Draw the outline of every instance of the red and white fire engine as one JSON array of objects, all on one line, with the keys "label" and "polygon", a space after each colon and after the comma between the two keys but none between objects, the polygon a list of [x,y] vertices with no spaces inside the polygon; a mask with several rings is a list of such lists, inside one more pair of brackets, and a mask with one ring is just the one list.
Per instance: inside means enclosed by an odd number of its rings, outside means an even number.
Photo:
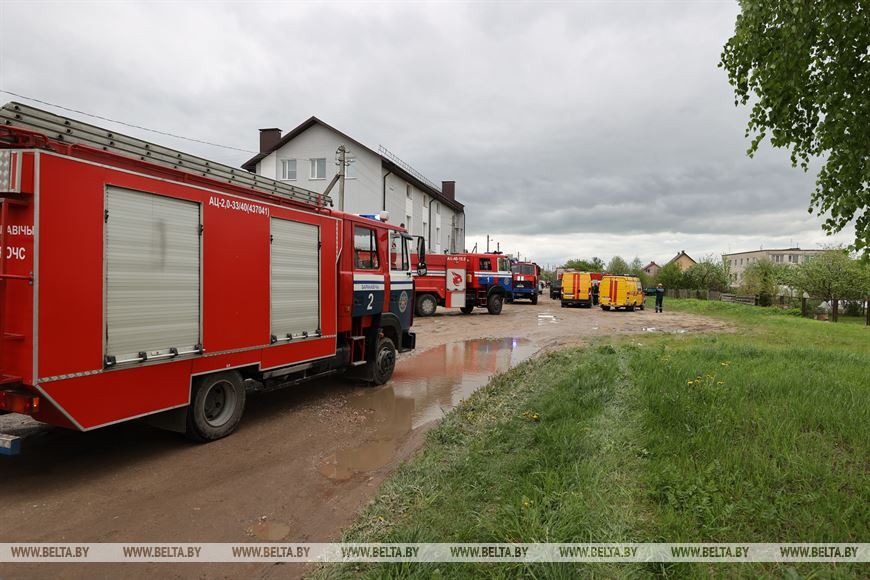
[{"label": "red and white fire engine", "polygon": [[511,269],[513,275],[512,280],[512,293],[509,297],[509,301],[524,299],[530,300],[533,305],[537,304],[540,291],[539,285],[540,277],[540,268],[536,263],[530,262],[512,262]]},{"label": "red and white fire engine", "polygon": [[438,307],[459,308],[463,314],[470,314],[475,307],[485,307],[490,314],[500,314],[504,303],[511,291],[511,275],[509,259],[500,254],[486,253],[465,253],[445,255],[431,254],[426,257],[427,274],[415,277],[416,305],[416,313],[420,316],[432,316]]},{"label": "red and white fire engine", "polygon": [[[0,111],[0,412],[21,412],[45,423],[84,431],[144,416],[202,442],[226,436],[237,427],[245,406],[246,390],[276,388],[339,372],[381,385],[392,376],[397,352],[414,349],[413,319],[414,297],[409,234],[381,221],[334,211],[326,196],[12,102]],[[20,450],[20,440],[0,435],[0,451],[10,454]],[[425,269],[425,248],[419,246],[420,270]]]}]

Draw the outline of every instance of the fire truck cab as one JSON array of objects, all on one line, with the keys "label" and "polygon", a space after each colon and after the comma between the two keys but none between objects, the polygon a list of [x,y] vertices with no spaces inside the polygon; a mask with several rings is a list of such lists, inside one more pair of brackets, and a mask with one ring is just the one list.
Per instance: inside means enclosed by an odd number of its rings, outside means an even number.
[{"label": "fire truck cab", "polygon": [[509,301],[521,299],[529,299],[533,305],[537,304],[539,294],[540,268],[536,263],[524,262],[516,262],[511,265],[512,277],[512,291],[509,297]]},{"label": "fire truck cab", "polygon": [[488,254],[465,253],[461,254],[442,255],[433,254],[426,257],[427,274],[415,278],[416,306],[417,316],[430,316],[435,314],[437,307],[458,308],[465,314],[471,313],[475,307],[485,307],[490,314],[500,314],[505,301],[510,294],[512,286],[509,260],[501,254]]}]

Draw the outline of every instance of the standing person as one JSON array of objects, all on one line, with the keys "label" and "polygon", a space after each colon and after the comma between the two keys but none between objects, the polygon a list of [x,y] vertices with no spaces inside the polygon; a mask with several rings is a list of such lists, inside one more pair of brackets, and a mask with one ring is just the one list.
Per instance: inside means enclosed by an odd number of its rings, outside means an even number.
[{"label": "standing person", "polygon": [[655,312],[663,312],[663,299],[665,291],[662,284],[658,283],[656,287]]}]

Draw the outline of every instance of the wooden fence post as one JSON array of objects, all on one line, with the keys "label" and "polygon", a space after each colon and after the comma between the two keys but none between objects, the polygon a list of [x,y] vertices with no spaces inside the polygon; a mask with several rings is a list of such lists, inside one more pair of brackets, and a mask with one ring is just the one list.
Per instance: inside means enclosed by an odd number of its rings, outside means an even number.
[{"label": "wooden fence post", "polygon": [[808,300],[806,297],[802,297],[801,300],[801,314],[802,318],[807,316],[808,304]]}]

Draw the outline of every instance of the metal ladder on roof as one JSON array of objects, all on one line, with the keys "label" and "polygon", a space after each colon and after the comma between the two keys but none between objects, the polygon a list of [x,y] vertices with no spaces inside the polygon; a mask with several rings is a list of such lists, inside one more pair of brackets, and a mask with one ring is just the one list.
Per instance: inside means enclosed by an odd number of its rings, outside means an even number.
[{"label": "metal ladder on roof", "polygon": [[212,161],[65,117],[43,110],[16,102],[9,102],[0,109],[0,124],[41,132],[53,139],[66,143],[83,145],[180,170],[258,191],[275,195],[316,206],[332,206],[333,202],[329,196]]}]

